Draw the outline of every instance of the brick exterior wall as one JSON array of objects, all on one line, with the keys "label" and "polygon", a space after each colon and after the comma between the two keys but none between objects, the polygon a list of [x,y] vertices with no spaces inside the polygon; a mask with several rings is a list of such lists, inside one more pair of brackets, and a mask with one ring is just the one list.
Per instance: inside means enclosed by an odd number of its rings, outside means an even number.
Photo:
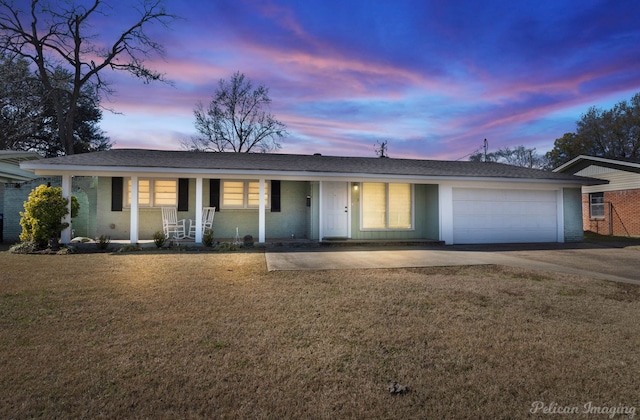
[{"label": "brick exterior wall", "polygon": [[583,224],[585,230],[605,235],[626,236],[633,236],[640,237],[640,189],[627,190],[604,192],[605,210],[605,218],[597,219],[590,218],[589,198],[589,194],[583,194],[582,198],[583,212]]}]

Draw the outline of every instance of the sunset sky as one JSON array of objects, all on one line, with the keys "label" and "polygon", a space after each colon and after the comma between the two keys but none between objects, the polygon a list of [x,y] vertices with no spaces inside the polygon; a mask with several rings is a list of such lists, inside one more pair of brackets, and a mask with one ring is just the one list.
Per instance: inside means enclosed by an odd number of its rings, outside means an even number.
[{"label": "sunset sky", "polygon": [[[167,75],[174,85],[149,84],[124,75],[107,75],[117,93],[102,104],[122,114],[105,113],[102,126],[117,148],[180,149],[180,141],[195,136],[193,109],[198,102],[209,103],[218,81],[240,71],[255,83],[269,88],[274,116],[286,124],[290,134],[282,144],[281,153],[374,156],[374,143],[388,140],[390,156],[458,160],[479,149],[487,138],[490,151],[507,146],[526,145],[544,153],[552,148],[554,140],[575,129],[575,123],[590,106],[608,108],[640,91],[640,1],[531,1],[309,0],[206,0],[192,1],[166,0],[167,11],[181,17],[168,27],[154,26],[148,33],[165,46],[166,56],[147,63]],[[116,9],[106,20],[101,35],[115,32],[134,20],[132,8]]]}]

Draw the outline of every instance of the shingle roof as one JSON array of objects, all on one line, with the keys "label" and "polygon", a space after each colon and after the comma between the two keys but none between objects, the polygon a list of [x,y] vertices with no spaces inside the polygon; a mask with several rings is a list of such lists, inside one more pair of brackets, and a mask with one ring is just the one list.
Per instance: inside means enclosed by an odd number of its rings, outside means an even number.
[{"label": "shingle roof", "polygon": [[555,172],[574,174],[592,165],[604,167],[630,172],[640,173],[640,160],[633,158],[621,158],[599,157],[593,156],[581,155],[554,169]]},{"label": "shingle roof", "polygon": [[390,175],[425,177],[470,177],[551,180],[588,183],[598,180],[566,174],[514,166],[499,163],[385,158],[350,157],[311,155],[246,153],[222,153],[133,149],[113,149],[108,151],[57,157],[23,164],[24,168],[37,169],[76,168],[89,167],[100,168],[104,167],[125,169],[134,168],[162,168],[216,170],[238,170],[265,171],[323,173]]}]

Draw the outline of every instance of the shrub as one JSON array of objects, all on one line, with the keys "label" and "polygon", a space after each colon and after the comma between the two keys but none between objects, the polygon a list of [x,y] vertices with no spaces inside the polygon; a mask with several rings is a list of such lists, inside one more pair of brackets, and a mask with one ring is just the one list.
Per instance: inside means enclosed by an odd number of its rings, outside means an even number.
[{"label": "shrub", "polygon": [[123,253],[130,252],[141,251],[141,247],[139,245],[135,244],[124,244],[118,251],[118,252]]},{"label": "shrub", "polygon": [[36,246],[35,244],[31,242],[26,241],[12,246],[9,249],[11,253],[24,254],[26,254],[31,253],[36,251]]},{"label": "shrub", "polygon": [[203,235],[202,240],[203,244],[207,247],[211,247],[214,243],[214,239],[213,230],[209,229],[207,229]]},{"label": "shrub", "polygon": [[235,244],[231,243],[226,243],[226,242],[220,244],[217,249],[219,251],[225,252],[226,251],[236,251],[238,248]]},{"label": "shrub", "polygon": [[157,248],[162,248],[164,245],[167,239],[167,237],[163,231],[155,231],[153,235],[153,239],[155,244]]},{"label": "shrub", "polygon": [[104,234],[99,236],[97,241],[96,244],[99,250],[106,250],[108,247],[111,241],[110,236]]},{"label": "shrub", "polygon": [[[62,222],[62,218],[69,212],[67,207],[69,200],[62,197],[62,188],[40,185],[30,193],[28,199],[24,204],[25,211],[19,213],[22,217],[20,221],[22,228],[20,239],[25,242],[32,242],[39,248],[46,248],[50,239],[57,240],[63,230],[70,225]],[[72,197],[72,216],[78,213],[79,205],[75,197]]]},{"label": "shrub", "polygon": [[254,245],[254,241],[253,236],[248,234],[243,237],[243,245],[246,247],[251,247]]}]

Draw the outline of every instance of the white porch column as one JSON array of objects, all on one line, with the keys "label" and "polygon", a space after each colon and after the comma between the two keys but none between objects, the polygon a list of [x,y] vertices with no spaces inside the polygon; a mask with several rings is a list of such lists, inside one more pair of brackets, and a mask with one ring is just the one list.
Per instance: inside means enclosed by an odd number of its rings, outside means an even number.
[{"label": "white porch column", "polygon": [[453,188],[450,186],[440,184],[438,187],[439,199],[438,197],[439,202],[440,240],[445,242],[448,245],[453,244]]},{"label": "white porch column", "polygon": [[67,208],[68,212],[63,218],[62,222],[70,225],[61,232],[61,244],[69,244],[71,240],[72,227],[71,226],[71,181],[72,177],[68,174],[62,175],[62,197],[68,199]]},{"label": "white porch column", "polygon": [[565,189],[561,188],[557,193],[557,241],[560,243],[564,243],[566,240],[565,236],[564,215],[564,190]]},{"label": "white porch column", "polygon": [[323,182],[325,181],[319,181],[318,204],[318,229],[319,241],[322,241],[324,236],[323,229]]},{"label": "white porch column", "polygon": [[138,176],[131,176],[131,195],[130,218],[130,243],[135,244],[138,242],[139,218],[139,193]]},{"label": "white porch column", "polygon": [[203,178],[200,176],[196,177],[196,182],[195,219],[196,226],[195,239],[194,238],[195,243],[202,243],[202,230],[203,200]]},{"label": "white porch column", "polygon": [[258,243],[265,243],[265,225],[266,217],[265,213],[266,211],[265,188],[265,179],[260,179],[259,182],[259,224]]}]

